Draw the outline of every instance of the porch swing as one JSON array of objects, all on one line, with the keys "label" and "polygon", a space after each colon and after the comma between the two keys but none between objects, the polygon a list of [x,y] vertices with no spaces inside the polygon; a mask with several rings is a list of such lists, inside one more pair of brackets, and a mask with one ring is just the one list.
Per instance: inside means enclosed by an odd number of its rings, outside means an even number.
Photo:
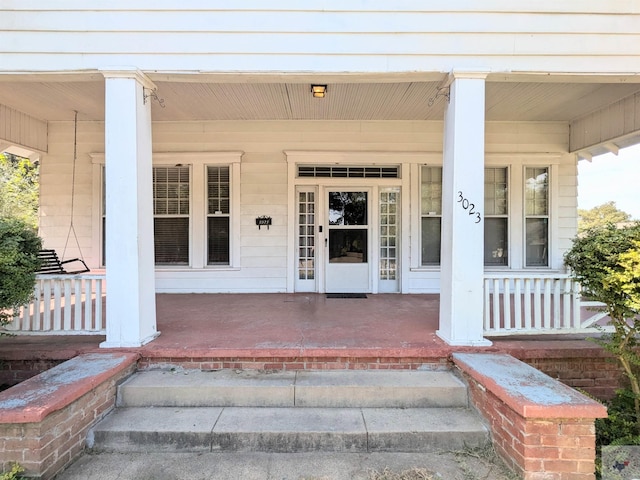
[{"label": "porch swing", "polygon": [[[36,274],[78,274],[91,271],[85,263],[81,248],[75,230],[73,222],[74,214],[75,186],[75,176],[77,156],[77,126],[78,112],[75,110],[74,127],[74,151],[72,167],[71,206],[71,212],[70,224],[62,256],[62,260],[54,249],[43,249],[39,251],[38,257],[41,263],[40,267]],[[64,259],[69,241],[72,232],[74,237],[76,245],[80,254],[80,258]],[[78,264],[74,269],[68,270],[67,264]]]}]

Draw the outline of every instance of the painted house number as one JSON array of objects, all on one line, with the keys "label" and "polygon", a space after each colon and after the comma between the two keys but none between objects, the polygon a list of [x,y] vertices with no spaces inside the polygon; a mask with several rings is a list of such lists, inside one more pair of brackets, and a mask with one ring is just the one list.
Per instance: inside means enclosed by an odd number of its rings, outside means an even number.
[{"label": "painted house number", "polygon": [[475,204],[470,202],[467,198],[464,197],[462,191],[458,191],[458,198],[457,202],[460,203],[463,209],[468,211],[469,216],[471,216],[477,220],[473,223],[480,223],[482,218],[480,213],[475,210]]}]

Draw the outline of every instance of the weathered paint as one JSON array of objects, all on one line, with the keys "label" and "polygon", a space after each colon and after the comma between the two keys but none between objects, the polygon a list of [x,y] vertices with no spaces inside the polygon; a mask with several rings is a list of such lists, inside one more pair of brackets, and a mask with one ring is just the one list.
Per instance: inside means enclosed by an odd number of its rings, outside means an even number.
[{"label": "weathered paint", "polygon": [[137,354],[117,353],[89,353],[74,358],[0,393],[0,423],[29,423],[41,421],[49,414],[62,408],[72,401],[88,392],[105,379],[133,364],[138,358]]},{"label": "weathered paint", "polygon": [[597,418],[606,417],[606,408],[601,404],[509,355],[493,353],[453,353],[453,360],[461,369],[511,407],[514,411],[527,418]]}]

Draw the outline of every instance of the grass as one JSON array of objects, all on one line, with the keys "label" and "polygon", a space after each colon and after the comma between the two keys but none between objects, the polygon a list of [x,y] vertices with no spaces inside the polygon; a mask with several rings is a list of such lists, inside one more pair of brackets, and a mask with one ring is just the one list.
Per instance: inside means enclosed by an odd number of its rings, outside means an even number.
[{"label": "grass", "polygon": [[[462,450],[453,452],[463,474],[465,480],[490,480],[498,477],[505,480],[517,480],[521,478],[509,470],[497,454],[492,444],[489,442],[482,447],[472,448],[466,448]],[[477,470],[479,465],[484,467],[485,473],[481,473]],[[474,465],[470,466],[468,462],[473,459]]]},{"label": "grass", "polygon": [[383,470],[370,472],[370,480],[436,480],[436,477],[432,473],[425,469],[421,468],[413,468],[397,473],[393,472],[387,468]]},{"label": "grass", "polygon": [[[509,470],[494,450],[493,445],[489,442],[482,447],[474,448],[466,447],[461,450],[441,452],[443,460],[447,465],[440,473],[421,467],[414,467],[399,471],[386,467],[382,469],[369,470],[367,480],[520,480],[519,476]],[[304,477],[304,480],[332,480],[330,477]]]}]

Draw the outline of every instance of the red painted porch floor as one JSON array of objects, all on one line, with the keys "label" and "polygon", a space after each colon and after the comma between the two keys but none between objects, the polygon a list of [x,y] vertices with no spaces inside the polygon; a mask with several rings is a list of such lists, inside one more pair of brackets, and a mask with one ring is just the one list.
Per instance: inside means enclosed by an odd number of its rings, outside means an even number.
[{"label": "red painted porch floor", "polygon": [[[442,361],[455,351],[498,351],[512,354],[517,358],[585,357],[602,355],[601,349],[591,342],[585,341],[586,334],[491,338],[494,343],[489,347],[451,347],[437,336],[439,295],[404,295],[380,294],[361,299],[343,298],[331,299],[319,294],[158,294],[157,299],[157,326],[162,335],[143,347],[125,350],[139,352],[143,357],[160,359],[227,358],[386,358]],[[78,354],[97,350],[104,336],[21,336],[17,337],[0,337],[0,359],[50,359],[65,360]]]}]

